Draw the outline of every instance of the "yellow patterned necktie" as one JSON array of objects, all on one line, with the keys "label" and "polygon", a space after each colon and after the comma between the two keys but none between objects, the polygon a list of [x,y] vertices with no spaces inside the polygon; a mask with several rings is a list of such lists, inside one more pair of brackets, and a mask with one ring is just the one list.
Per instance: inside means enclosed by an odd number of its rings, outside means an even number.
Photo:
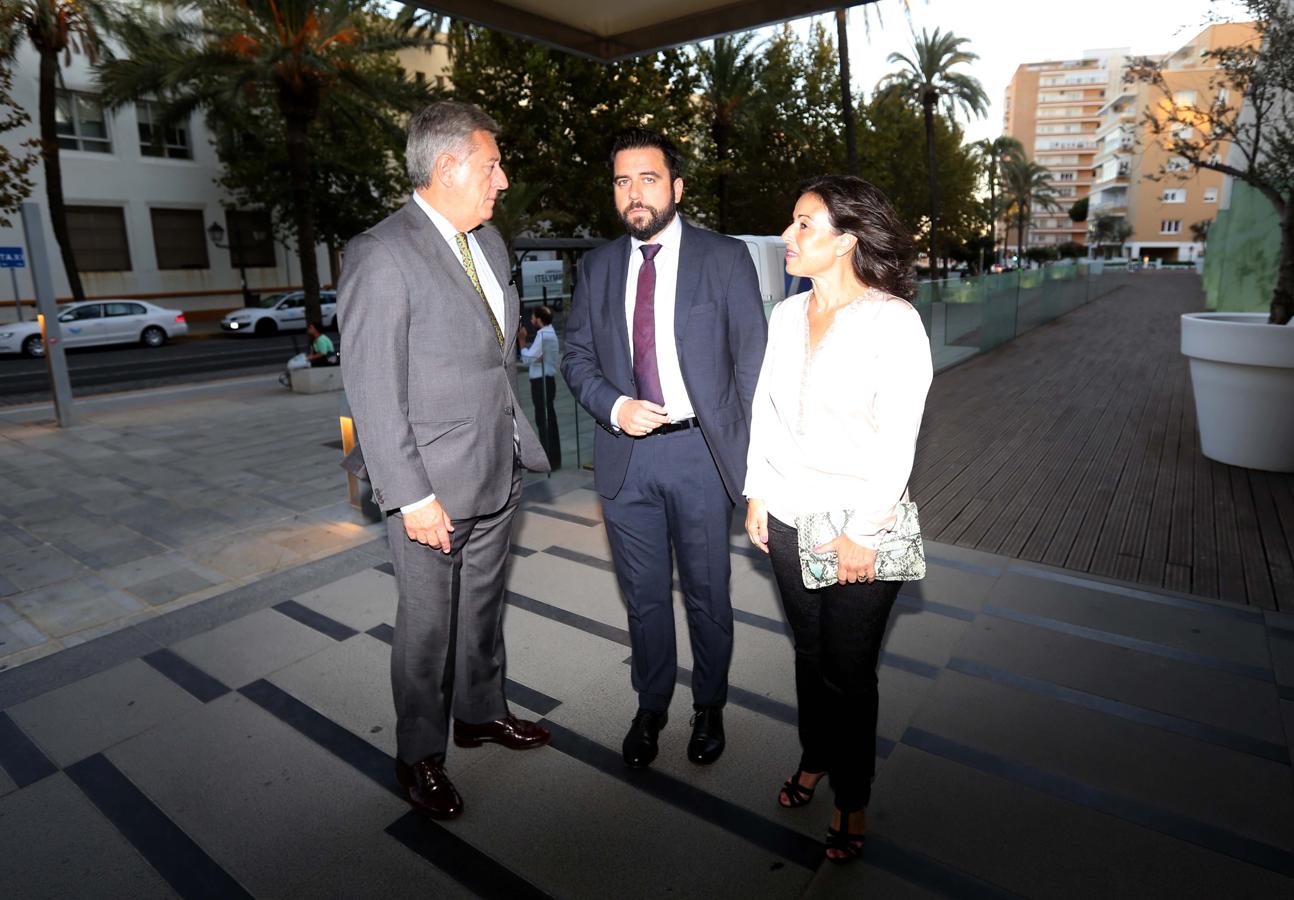
[{"label": "yellow patterned necktie", "polygon": [[470,281],[485,305],[485,309],[495,332],[496,338],[501,348],[504,344],[504,337],[494,312],[487,299],[480,283],[468,242],[466,233],[461,232],[456,234],[455,238],[461,254],[463,266]]}]

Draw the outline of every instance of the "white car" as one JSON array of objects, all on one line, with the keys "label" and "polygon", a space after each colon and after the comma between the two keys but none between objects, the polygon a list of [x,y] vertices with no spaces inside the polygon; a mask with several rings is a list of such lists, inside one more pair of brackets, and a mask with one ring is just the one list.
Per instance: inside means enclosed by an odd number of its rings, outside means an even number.
[{"label": "white car", "polygon": [[[269,336],[282,331],[305,330],[306,322],[303,290],[264,296],[259,301],[259,305],[235,310],[226,314],[221,322],[221,329],[227,333],[249,333],[261,336]],[[322,325],[326,329],[332,326],[336,315],[336,291],[322,291],[321,296],[321,311]]]},{"label": "white car", "polygon": [[[169,338],[188,333],[184,311],[160,307],[143,301],[123,299],[79,302],[64,306],[58,317],[63,347],[68,348],[119,343],[140,343],[149,347],[161,347]],[[0,353],[21,353],[33,357],[43,357],[45,352],[38,322],[32,321],[0,324]]]}]

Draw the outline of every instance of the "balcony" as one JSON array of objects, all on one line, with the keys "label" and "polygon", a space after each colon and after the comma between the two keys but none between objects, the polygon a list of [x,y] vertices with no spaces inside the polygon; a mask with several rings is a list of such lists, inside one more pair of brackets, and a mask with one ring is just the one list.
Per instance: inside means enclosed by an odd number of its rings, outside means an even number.
[{"label": "balcony", "polygon": [[1112,203],[1096,204],[1089,206],[1089,218],[1100,215],[1127,216],[1127,206],[1126,201]]}]

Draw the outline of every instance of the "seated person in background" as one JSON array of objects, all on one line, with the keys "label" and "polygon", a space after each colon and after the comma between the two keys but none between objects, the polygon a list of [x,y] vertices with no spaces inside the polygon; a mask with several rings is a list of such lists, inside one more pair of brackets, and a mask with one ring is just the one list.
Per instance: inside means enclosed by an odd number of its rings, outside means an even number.
[{"label": "seated person in background", "polygon": [[330,338],[322,332],[316,323],[310,322],[307,326],[307,333],[310,339],[310,344],[305,358],[311,367],[334,366],[339,363],[334,345]]}]

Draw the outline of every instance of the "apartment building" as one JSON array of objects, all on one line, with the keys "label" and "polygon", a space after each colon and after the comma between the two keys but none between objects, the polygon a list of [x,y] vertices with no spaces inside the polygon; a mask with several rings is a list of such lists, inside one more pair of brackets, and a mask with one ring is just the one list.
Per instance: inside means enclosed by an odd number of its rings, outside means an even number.
[{"label": "apartment building", "polygon": [[[1166,147],[1167,139],[1155,136],[1146,120],[1147,111],[1163,119],[1169,114],[1171,104],[1181,107],[1207,107],[1219,100],[1228,104],[1240,104],[1242,97],[1217,96],[1211,84],[1216,72],[1208,51],[1247,43],[1257,35],[1250,23],[1213,25],[1200,32],[1191,41],[1161,58],[1166,64],[1164,74],[1170,97],[1159,88],[1141,83],[1120,85],[1101,110],[1101,123],[1096,137],[1099,147],[1093,161],[1093,182],[1088,219],[1105,214],[1122,219],[1133,229],[1121,252],[1130,259],[1190,262],[1204,251],[1192,232],[1192,224],[1211,221],[1217,214],[1225,177],[1212,171],[1193,172],[1182,159],[1173,158]],[[1176,133],[1189,141],[1194,136],[1190,127]],[[1167,169],[1167,176],[1154,178]]]},{"label": "apartment building", "polygon": [[[1098,134],[1102,119],[1101,111],[1120,82],[1129,48],[1088,50],[1079,58],[1021,64],[1007,88],[1004,105],[1003,132],[1020,140],[1028,157],[1047,167],[1053,174],[1051,185],[1061,207],[1056,210],[1041,210],[1035,214],[1026,231],[1027,246],[1086,242],[1087,223],[1072,221],[1067,214],[1070,206],[1090,194],[1093,184],[1093,164],[1098,148]],[[1010,241],[1016,240],[1014,227],[1008,232]]]},{"label": "apartment building", "polygon": [[[1207,106],[1216,100],[1210,82],[1215,73],[1208,51],[1241,44],[1255,37],[1252,24],[1224,24],[1206,27],[1188,43],[1163,57],[1171,99],[1150,85],[1123,83],[1130,51],[1126,48],[1087,51],[1078,59],[1021,64],[1006,91],[1003,130],[1020,141],[1029,157],[1053,171],[1052,186],[1061,206],[1056,210],[1035,210],[1026,232],[1026,246],[1055,245],[1071,241],[1088,244],[1090,223],[1098,215],[1111,215],[1130,224],[1133,233],[1119,249],[1127,258],[1190,261],[1204,251],[1192,235],[1192,225],[1215,217],[1224,179],[1215,172],[1193,173],[1183,160],[1169,159],[1165,139],[1155,137],[1144,118],[1149,110],[1165,116],[1164,103]],[[1089,198],[1088,222],[1072,222],[1067,214],[1070,206],[1083,197]],[[1165,168],[1181,172],[1164,178],[1153,178]],[[1009,245],[1014,246],[1016,231],[1007,232]],[[1222,97],[1224,102],[1240,103],[1241,98]]]}]

